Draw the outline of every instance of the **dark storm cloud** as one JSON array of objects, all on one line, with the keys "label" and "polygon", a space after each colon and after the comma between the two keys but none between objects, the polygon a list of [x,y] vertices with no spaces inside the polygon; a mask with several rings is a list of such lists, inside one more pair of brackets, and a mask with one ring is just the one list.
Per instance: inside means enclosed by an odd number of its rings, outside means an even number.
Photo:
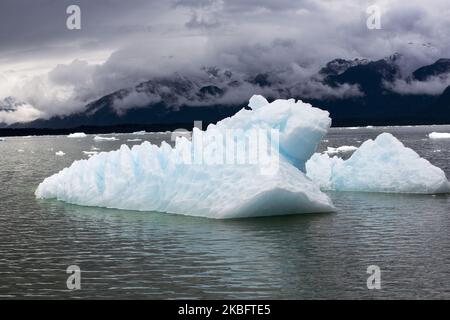
[{"label": "dark storm cloud", "polygon": [[[380,6],[388,8],[382,17],[383,26],[386,31],[372,32],[365,27],[365,8],[374,1],[335,1],[261,0],[186,0],[164,1],[135,0],[130,2],[118,0],[33,0],[2,0],[0,7],[0,53],[19,52],[24,55],[39,54],[39,47],[47,47],[45,51],[75,47],[79,49],[106,46],[118,50],[125,43],[150,39],[155,35],[184,36],[189,32],[186,28],[218,28],[211,36],[211,40],[225,38],[230,34],[234,36],[241,35],[236,41],[251,42],[253,37],[265,39],[261,34],[251,32],[259,30],[270,38],[282,38],[284,31],[297,40],[313,38],[317,41],[307,43],[311,46],[341,41],[342,51],[372,52],[372,55],[382,55],[387,51],[383,47],[373,51],[368,41],[379,39],[389,43],[388,34],[400,38],[409,34],[414,38],[429,37],[431,41],[443,31],[436,33],[437,29],[448,25],[448,18],[439,11],[440,6],[420,5],[420,1],[404,1],[380,2]],[[69,31],[65,28],[66,17],[65,10],[71,4],[78,4],[82,10],[82,30],[73,32]]]},{"label": "dark storm cloud", "polygon": [[[28,50],[42,46],[69,46],[75,43],[82,45],[98,42],[102,44],[119,41],[121,37],[127,34],[146,30],[145,28],[151,21],[165,6],[158,1],[151,2],[142,0],[135,0],[131,3],[117,0],[103,0],[97,1],[83,0],[2,0],[0,4],[0,51],[19,50]],[[69,31],[66,27],[66,8],[73,4],[80,5],[82,12],[82,31]]]},{"label": "dark storm cloud", "polygon": [[[275,70],[285,78],[294,80],[307,79],[329,60],[339,57],[344,58],[365,57],[371,59],[378,59],[401,51],[409,58],[401,61],[406,71],[443,57],[450,57],[449,29],[449,13],[450,6],[446,0],[423,1],[417,0],[381,0],[367,1],[345,0],[334,1],[288,0],[185,0],[163,1],[136,0],[132,1],[112,0],[1,0],[0,5],[0,99],[11,94],[29,103],[43,115],[65,114],[79,110],[89,101],[112,91],[144,81],[155,76],[168,75],[178,72],[196,77],[202,66],[214,65],[244,74]],[[66,29],[66,7],[72,4],[80,5],[82,13],[82,30],[72,31]],[[382,10],[382,30],[369,30],[366,26],[366,8],[375,2]],[[303,89],[316,94],[332,90],[311,83]]]}]

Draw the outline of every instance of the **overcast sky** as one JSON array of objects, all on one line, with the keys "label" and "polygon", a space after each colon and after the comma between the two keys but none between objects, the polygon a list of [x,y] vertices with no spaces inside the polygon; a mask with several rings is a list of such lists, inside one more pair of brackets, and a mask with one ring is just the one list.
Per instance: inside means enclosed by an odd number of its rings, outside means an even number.
[{"label": "overcast sky", "polygon": [[[0,122],[4,122],[69,113],[80,110],[85,103],[118,89],[136,84],[157,75],[198,72],[201,66],[216,65],[245,73],[249,73],[293,65],[306,74],[313,72],[331,59],[360,57],[376,59],[400,52],[407,56],[406,68],[411,69],[443,57],[450,57],[450,2],[446,0],[411,0],[369,1],[347,0],[332,1],[290,0],[172,0],[166,1],[136,0],[131,1],[115,0],[0,0],[0,99],[11,95],[29,104],[19,112],[6,114],[0,111]],[[66,9],[71,3],[81,7],[81,30],[67,30],[66,25]],[[369,30],[366,25],[368,5],[377,4],[381,10],[381,30]]]}]

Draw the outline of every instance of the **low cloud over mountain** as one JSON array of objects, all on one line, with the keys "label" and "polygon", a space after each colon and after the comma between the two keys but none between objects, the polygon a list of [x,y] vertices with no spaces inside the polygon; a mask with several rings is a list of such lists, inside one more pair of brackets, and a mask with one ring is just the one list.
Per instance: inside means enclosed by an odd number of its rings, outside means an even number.
[{"label": "low cloud over mountain", "polygon": [[191,77],[178,73],[166,76],[160,76],[127,88],[123,88],[89,103],[80,111],[67,115],[55,116],[48,119],[24,123],[21,127],[59,127],[90,125],[148,124],[154,123],[191,122],[195,120],[216,121],[235,112],[246,105],[249,97],[253,94],[262,94],[272,99],[292,97],[310,102],[331,112],[335,125],[433,123],[450,121],[450,113],[445,106],[450,101],[444,91],[448,86],[444,80],[449,77],[448,69],[442,64],[447,63],[450,68],[450,60],[441,59],[430,65],[422,67],[409,74],[405,74],[401,67],[404,57],[398,53],[386,58],[375,61],[364,59],[345,60],[336,59],[328,63],[316,73],[306,76],[297,74],[294,68],[274,70],[256,74],[243,74],[216,67],[205,67]]}]

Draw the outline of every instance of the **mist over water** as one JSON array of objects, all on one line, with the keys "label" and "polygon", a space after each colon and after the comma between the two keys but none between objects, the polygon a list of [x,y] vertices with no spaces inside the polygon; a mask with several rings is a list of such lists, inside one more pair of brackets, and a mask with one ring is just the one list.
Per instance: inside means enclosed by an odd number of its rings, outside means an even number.
[{"label": "mist over water", "polygon": [[[37,200],[34,195],[37,185],[45,178],[68,166],[75,160],[89,157],[82,151],[108,151],[118,149],[121,144],[140,144],[127,139],[139,138],[155,143],[170,139],[170,134],[147,134],[142,136],[116,135],[118,141],[94,141],[92,136],[80,139],[69,139],[63,136],[52,137],[6,138],[0,145],[0,298],[30,298],[207,298],[211,299],[234,298],[450,298],[450,196],[384,194],[328,192],[338,211],[333,213],[250,219],[218,220],[152,212],[137,212],[71,205],[53,200]],[[331,129],[318,150],[345,145],[357,145],[386,131],[391,133],[433,164],[443,169],[450,178],[450,139],[430,140],[426,135],[433,131],[450,132],[450,125],[449,126]],[[78,265],[81,269],[81,290],[69,291],[66,286],[68,265]],[[366,285],[368,265],[378,265],[381,269],[381,290],[368,290]],[[65,156],[55,156],[56,151],[63,151]]]}]

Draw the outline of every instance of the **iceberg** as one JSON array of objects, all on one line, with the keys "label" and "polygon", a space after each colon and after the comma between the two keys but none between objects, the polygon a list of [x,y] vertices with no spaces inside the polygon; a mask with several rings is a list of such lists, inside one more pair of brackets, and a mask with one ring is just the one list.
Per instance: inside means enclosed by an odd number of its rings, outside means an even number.
[{"label": "iceberg", "polygon": [[324,153],[331,155],[342,153],[348,153],[354,151],[358,149],[358,147],[352,146],[341,146],[336,148],[332,147],[328,147],[326,151]]},{"label": "iceberg", "polygon": [[62,151],[59,151],[54,154],[57,156],[63,156],[66,154]]},{"label": "iceberg", "polygon": [[395,193],[416,193],[427,194],[446,193],[450,192],[450,184],[443,170],[435,166],[411,149],[406,147],[390,133],[382,133],[374,140],[367,140],[357,149],[349,159],[344,160],[336,156],[331,157],[327,154],[314,154],[306,164],[307,176],[317,183],[324,190],[378,192]]},{"label": "iceberg", "polygon": [[118,138],[114,137],[109,137],[95,136],[94,139],[96,141],[115,141],[119,140]]},{"label": "iceberg", "polygon": [[67,138],[84,138],[88,136],[85,133],[81,132],[75,132],[77,133],[72,133],[67,136]]},{"label": "iceberg", "polygon": [[131,134],[136,135],[144,135],[148,133],[145,131],[136,131],[138,132],[134,132]]},{"label": "iceberg", "polygon": [[450,133],[443,133],[437,132],[433,132],[429,134],[429,138],[432,139],[450,139]]},{"label": "iceberg", "polygon": [[[76,161],[69,167],[44,180],[35,191],[36,198],[53,198],[73,204],[142,211],[155,211],[220,219],[335,211],[334,207],[329,197],[302,172],[308,159],[312,156],[331,124],[329,113],[294,99],[269,102],[262,96],[253,96],[248,104],[251,110],[243,109],[233,116],[208,126],[205,132],[194,127],[191,140],[184,137],[176,137],[174,148],[164,141],[159,147],[148,142],[131,147],[122,144],[119,150],[92,155],[89,159]],[[253,152],[255,145],[259,147],[258,152]]]}]

